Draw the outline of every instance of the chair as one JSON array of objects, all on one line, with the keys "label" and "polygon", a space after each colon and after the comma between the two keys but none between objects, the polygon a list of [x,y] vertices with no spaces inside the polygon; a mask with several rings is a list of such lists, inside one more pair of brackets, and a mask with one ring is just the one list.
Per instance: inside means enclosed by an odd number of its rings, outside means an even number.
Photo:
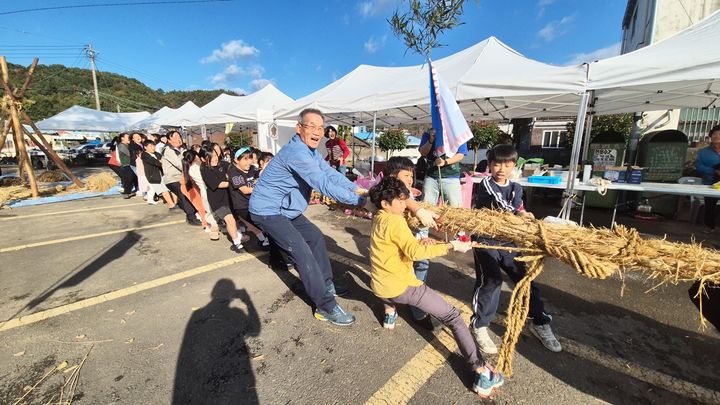
[{"label": "chair", "polygon": [[[689,196],[690,200],[690,209],[689,222],[693,225],[697,223],[697,218],[701,207],[704,203],[704,199],[702,197],[694,196]],[[702,178],[698,177],[682,177],[678,179],[678,184],[683,184],[702,185]]]}]

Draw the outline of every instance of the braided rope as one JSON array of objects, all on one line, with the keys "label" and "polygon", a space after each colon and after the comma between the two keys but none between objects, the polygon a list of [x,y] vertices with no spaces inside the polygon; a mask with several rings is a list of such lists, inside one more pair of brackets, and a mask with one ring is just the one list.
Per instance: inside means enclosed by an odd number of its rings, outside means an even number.
[{"label": "braided rope", "polygon": [[[657,282],[648,292],[666,283],[691,282],[700,281],[698,296],[701,309],[706,283],[720,284],[720,252],[704,248],[699,244],[670,242],[664,239],[642,240],[637,230],[618,225],[612,229],[552,224],[503,212],[484,209],[477,210],[445,206],[439,207],[423,205],[427,209],[439,214],[444,231],[454,233],[461,231],[476,235],[514,243],[517,247],[505,246],[493,246],[474,243],[474,247],[524,252],[529,254],[515,259],[529,263],[526,275],[515,287],[512,294],[506,322],[507,328],[502,344],[498,366],[509,377],[512,373],[512,360],[515,346],[529,311],[530,284],[543,270],[545,257],[553,257],[571,266],[579,273],[589,278],[604,279],[611,275],[625,271],[641,271],[648,274],[648,279]],[[408,220],[410,226],[418,227],[419,221],[411,216]],[[701,328],[706,327],[707,320],[700,313]]]}]

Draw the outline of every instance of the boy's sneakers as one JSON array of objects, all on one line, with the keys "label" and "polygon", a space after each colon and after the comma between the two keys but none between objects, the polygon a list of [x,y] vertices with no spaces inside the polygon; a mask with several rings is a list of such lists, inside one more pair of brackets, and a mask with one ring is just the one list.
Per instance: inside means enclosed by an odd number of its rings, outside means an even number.
[{"label": "boy's sneakers", "polygon": [[488,331],[488,327],[473,328],[471,325],[471,330],[474,337],[481,351],[487,354],[494,354],[498,353],[497,347],[490,337]]},{"label": "boy's sneakers", "polygon": [[562,348],[560,343],[555,336],[549,324],[540,325],[532,324],[530,326],[530,330],[534,336],[536,336],[547,349],[553,352],[561,352]]},{"label": "boy's sneakers", "polygon": [[263,251],[269,251],[270,249],[270,243],[268,239],[264,239],[263,241],[259,241],[258,239],[258,243],[260,247]]},{"label": "boy's sneakers", "polygon": [[327,312],[317,308],[314,313],[315,318],[322,321],[328,321],[335,325],[344,326],[352,325],[356,321],[356,317],[353,315],[344,311],[339,305],[336,305],[331,312]]},{"label": "boy's sneakers", "polygon": [[504,381],[504,377],[502,373],[487,365],[485,366],[489,371],[489,377],[484,373],[478,373],[472,390],[477,393],[480,397],[485,398],[490,397],[495,389],[503,385]]},{"label": "boy's sneakers", "polygon": [[234,244],[231,246],[231,250],[236,253],[245,253],[245,250],[243,245],[241,244]]},{"label": "boy's sneakers", "polygon": [[397,311],[392,312],[394,313],[386,313],[384,314],[383,327],[390,330],[394,329],[398,314],[397,315]]}]

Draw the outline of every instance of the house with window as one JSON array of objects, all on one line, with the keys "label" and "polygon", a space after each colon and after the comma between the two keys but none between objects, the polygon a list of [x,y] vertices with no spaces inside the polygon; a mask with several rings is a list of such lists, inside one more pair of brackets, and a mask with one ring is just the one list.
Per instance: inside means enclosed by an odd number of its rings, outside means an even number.
[{"label": "house with window", "polygon": [[[620,51],[624,54],[663,40],[684,29],[697,23],[720,9],[720,0],[628,0],[622,24],[623,37]],[[720,123],[720,108],[693,108],[661,111],[650,111],[644,112],[640,125],[642,132],[647,132],[668,129],[678,129],[687,135],[690,142],[703,141],[710,128]],[[717,46],[715,43],[707,46]]]}]

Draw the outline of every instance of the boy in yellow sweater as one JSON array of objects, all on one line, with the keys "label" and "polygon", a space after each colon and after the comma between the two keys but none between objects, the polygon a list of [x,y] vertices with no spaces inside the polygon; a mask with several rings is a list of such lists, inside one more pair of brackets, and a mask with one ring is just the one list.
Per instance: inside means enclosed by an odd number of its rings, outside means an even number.
[{"label": "boy in yellow sweater", "polygon": [[474,340],[458,309],[452,306],[437,293],[415,277],[412,264],[415,260],[426,259],[447,254],[450,250],[466,252],[472,248],[470,242],[454,241],[447,243],[441,242],[422,244],[416,239],[407,224],[403,215],[407,207],[406,201],[411,193],[400,179],[392,177],[386,177],[369,191],[371,201],[379,209],[373,220],[371,235],[371,288],[374,294],[383,300],[385,306],[384,327],[393,330],[397,317],[396,304],[405,304],[414,306],[435,317],[451,329],[462,354],[477,375],[472,389],[482,397],[489,397],[496,388],[504,383],[504,376],[484,361]]}]

